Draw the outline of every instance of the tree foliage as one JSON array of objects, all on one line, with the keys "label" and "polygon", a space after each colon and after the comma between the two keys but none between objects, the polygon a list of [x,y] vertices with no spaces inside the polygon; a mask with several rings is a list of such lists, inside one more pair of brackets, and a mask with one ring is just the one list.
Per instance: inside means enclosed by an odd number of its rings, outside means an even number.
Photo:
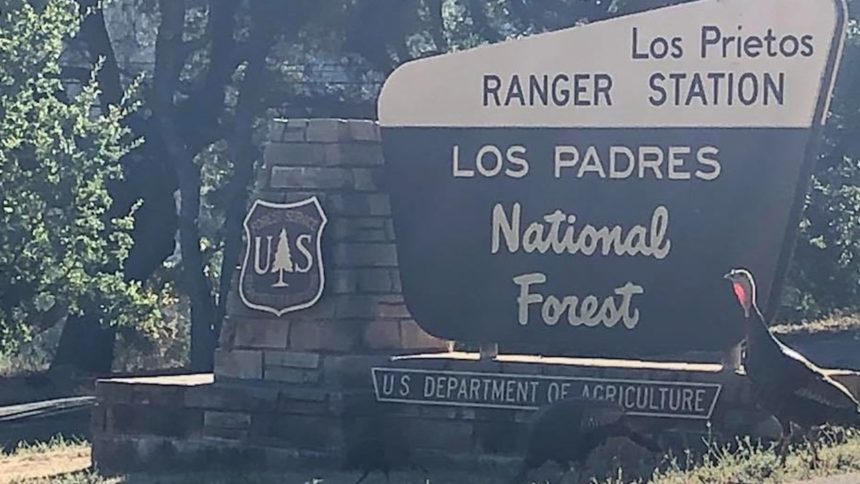
[{"label": "tree foliage", "polygon": [[35,330],[52,324],[67,314],[95,307],[108,324],[121,325],[150,321],[156,316],[153,297],[138,284],[124,282],[121,268],[131,245],[131,217],[105,218],[112,201],[106,186],[122,174],[118,161],[134,144],[120,122],[134,106],[128,101],[98,115],[92,112],[99,92],[94,78],[75,96],[69,96],[60,80],[60,59],[66,39],[75,34],[80,19],[76,2],[68,0],[51,0],[40,5],[22,0],[5,0],[0,16],[0,192],[0,347],[9,348]]},{"label": "tree foliage", "polygon": [[853,0],[849,5],[850,20],[846,44],[822,144],[822,153],[817,161],[806,205],[783,303],[783,318],[791,319],[814,318],[837,311],[860,311],[860,139],[857,135],[860,125],[860,33],[857,22],[859,2]]}]

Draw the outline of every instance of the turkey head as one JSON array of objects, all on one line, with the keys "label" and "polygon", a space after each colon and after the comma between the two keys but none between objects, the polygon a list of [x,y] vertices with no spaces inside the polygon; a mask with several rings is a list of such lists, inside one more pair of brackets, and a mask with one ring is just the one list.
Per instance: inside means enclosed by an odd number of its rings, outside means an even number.
[{"label": "turkey head", "polygon": [[724,278],[731,282],[733,291],[744,312],[744,317],[749,318],[754,309],[757,313],[756,304],[756,288],[754,279],[752,275],[748,270],[737,268],[724,275]]}]

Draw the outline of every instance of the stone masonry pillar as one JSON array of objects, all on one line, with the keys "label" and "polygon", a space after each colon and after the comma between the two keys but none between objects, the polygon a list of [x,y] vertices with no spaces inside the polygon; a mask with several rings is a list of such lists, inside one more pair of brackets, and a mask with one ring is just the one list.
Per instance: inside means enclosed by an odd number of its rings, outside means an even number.
[{"label": "stone masonry pillar", "polygon": [[273,121],[270,125],[263,166],[259,169],[255,189],[251,197],[279,203],[298,201],[316,195],[329,220],[321,239],[325,273],[325,286],[321,297],[313,307],[278,316],[246,307],[239,297],[237,287],[239,272],[237,268],[227,305],[226,317],[215,356],[215,381],[254,380],[277,383],[311,383],[316,381],[326,355],[395,354],[447,349],[446,342],[426,334],[410,316],[402,296],[388,195],[382,182],[383,161],[378,125],[371,120],[292,119]]}]

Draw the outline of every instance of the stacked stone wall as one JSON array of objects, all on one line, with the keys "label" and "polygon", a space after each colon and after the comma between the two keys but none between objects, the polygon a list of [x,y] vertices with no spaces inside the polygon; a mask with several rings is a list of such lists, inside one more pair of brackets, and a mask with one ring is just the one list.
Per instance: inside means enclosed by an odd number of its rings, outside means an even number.
[{"label": "stacked stone wall", "polygon": [[204,437],[223,439],[249,444],[294,449],[306,456],[318,452],[335,456],[345,440],[343,419],[350,409],[373,401],[370,367],[387,363],[391,355],[446,350],[449,344],[424,332],[409,314],[402,293],[389,198],[384,185],[384,167],[378,124],[370,120],[292,119],[272,121],[252,199],[288,204],[316,196],[328,218],[321,241],[325,283],[321,298],[311,307],[277,316],[247,307],[240,298],[238,288],[240,270],[236,271],[227,303],[226,317],[215,356],[214,385],[201,391],[208,396],[195,404],[202,412]]},{"label": "stacked stone wall", "polygon": [[387,354],[446,349],[446,343],[425,333],[412,318],[403,300],[389,199],[384,186],[383,161],[378,124],[371,120],[291,119],[272,121],[265,150],[263,166],[259,169],[253,198],[280,203],[293,202],[317,196],[329,220],[321,240],[325,272],[325,286],[321,299],[312,307],[278,317],[246,307],[239,298],[237,270],[227,304],[226,320],[215,357],[215,380],[239,379],[294,384],[320,383],[322,362],[327,355],[360,354]]}]

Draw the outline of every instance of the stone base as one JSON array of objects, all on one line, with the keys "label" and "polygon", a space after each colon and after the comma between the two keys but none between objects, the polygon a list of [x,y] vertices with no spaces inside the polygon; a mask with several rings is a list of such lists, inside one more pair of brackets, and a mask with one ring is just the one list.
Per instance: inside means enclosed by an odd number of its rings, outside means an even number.
[{"label": "stone base", "polygon": [[[415,460],[428,468],[471,469],[487,464],[498,469],[511,467],[521,454],[532,410],[376,402],[371,367],[509,375],[541,375],[547,377],[642,380],[665,382],[720,383],[722,390],[709,420],[656,417],[634,417],[634,423],[647,432],[660,432],[660,440],[667,448],[700,446],[704,435],[731,438],[738,434],[773,438],[778,431],[775,421],[752,406],[748,382],[742,374],[722,371],[720,365],[502,355],[490,361],[480,361],[476,353],[438,353],[400,357],[377,355],[325,356],[319,378],[291,383],[215,378],[210,374],[100,380],[96,386],[98,402],[92,418],[94,464],[106,471],[179,467],[184,469],[219,466],[265,469],[312,467],[318,469],[341,468],[345,450],[366,428],[397,428],[398,438],[413,449]],[[855,392],[860,391],[860,379],[855,372],[832,373]]]}]

